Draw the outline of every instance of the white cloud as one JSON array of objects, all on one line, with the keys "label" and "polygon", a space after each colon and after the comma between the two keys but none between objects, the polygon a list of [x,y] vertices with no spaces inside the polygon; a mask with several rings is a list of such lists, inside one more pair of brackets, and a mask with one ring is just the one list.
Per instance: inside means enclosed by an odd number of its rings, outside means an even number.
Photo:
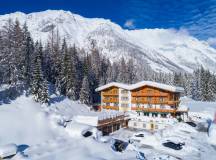
[{"label": "white cloud", "polygon": [[135,24],[133,23],[135,23],[133,19],[128,19],[130,20],[126,20],[125,24],[124,22],[124,27],[131,29],[134,29],[135,28]]},{"label": "white cloud", "polygon": [[207,39],[207,43],[212,46],[216,46],[216,37],[211,37]]}]

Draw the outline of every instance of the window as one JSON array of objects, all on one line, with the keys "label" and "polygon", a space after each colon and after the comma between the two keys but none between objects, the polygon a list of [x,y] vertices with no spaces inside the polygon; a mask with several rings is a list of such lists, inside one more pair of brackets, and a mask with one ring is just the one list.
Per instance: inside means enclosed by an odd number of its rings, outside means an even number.
[{"label": "window", "polygon": [[161,109],[165,109],[165,106],[163,105],[160,106]]},{"label": "window", "polygon": [[148,94],[152,94],[152,90],[150,89],[148,89],[147,92]]},{"label": "window", "polygon": [[152,104],[148,104],[148,108],[152,108]]},{"label": "window", "polygon": [[140,103],[137,103],[136,106],[139,107],[140,107]]},{"label": "window", "polygon": [[147,97],[147,101],[150,102],[152,101],[152,97]]},{"label": "window", "polygon": [[143,128],[146,128],[146,124],[144,122],[143,124]]},{"label": "window", "polygon": [[164,102],[164,98],[163,97],[159,97],[159,100],[160,102]]},{"label": "window", "polygon": [[114,103],[114,106],[118,106],[118,103]]},{"label": "window", "polygon": [[168,117],[167,116],[167,114],[161,113],[161,117],[164,118]]},{"label": "window", "polygon": [[149,113],[145,112],[144,111],[144,116],[149,116]]},{"label": "window", "polygon": [[126,90],[121,90],[122,95],[123,94],[127,94],[129,92]]},{"label": "window", "polygon": [[137,123],[135,121],[134,124],[135,128],[137,125]]},{"label": "window", "polygon": [[136,97],[136,99],[135,97],[136,101],[142,101],[142,97]]},{"label": "window", "polygon": [[126,101],[130,98],[126,97],[121,97],[122,102],[123,101]]},{"label": "window", "polygon": [[128,107],[128,104],[126,104],[122,103],[121,106],[122,107]]},{"label": "window", "polygon": [[104,96],[104,100],[110,100],[110,98],[106,96],[105,98]]},{"label": "window", "polygon": [[113,93],[116,94],[118,90],[114,89],[116,90],[113,90]]},{"label": "window", "polygon": [[152,113],[153,118],[154,117],[157,117],[159,115],[156,113]]}]

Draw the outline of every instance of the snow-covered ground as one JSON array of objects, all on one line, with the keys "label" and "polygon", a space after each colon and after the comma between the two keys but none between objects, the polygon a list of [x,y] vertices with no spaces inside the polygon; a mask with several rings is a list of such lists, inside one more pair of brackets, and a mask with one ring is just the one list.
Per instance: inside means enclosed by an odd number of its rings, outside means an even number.
[{"label": "snow-covered ground", "polygon": [[[209,138],[207,132],[200,132],[198,131],[194,128],[184,123],[178,123],[177,125],[167,128],[163,130],[152,133],[148,131],[139,131],[127,129],[123,129],[113,133],[113,137],[127,141],[130,139],[131,140],[135,139],[136,140],[140,140],[140,142],[133,142],[133,143],[137,148],[141,152],[145,153],[146,157],[151,160],[154,159],[163,159],[167,160],[171,159],[196,160],[204,160],[206,159],[211,160],[215,160],[216,152],[216,146],[215,146],[209,142]],[[174,150],[163,146],[162,143],[166,142],[167,141],[171,141],[175,143],[185,143],[182,150]],[[145,137],[139,138],[133,136],[136,133],[143,133]]]},{"label": "snow-covered ground", "polygon": [[14,143],[18,145],[18,150],[24,153],[18,153],[13,159],[49,160],[57,160],[62,159],[67,160],[71,160],[71,156],[75,160],[86,159],[134,159],[137,153],[133,151],[126,153],[117,153],[112,150],[109,144],[103,143],[93,139],[94,138],[84,138],[80,136],[71,136],[64,127],[60,123],[62,119],[72,118],[75,115],[90,112],[87,106],[83,105],[73,102],[66,98],[53,98],[54,102],[48,107],[44,105],[43,106],[33,101],[32,97],[21,96],[16,99],[9,104],[0,105],[0,146],[10,143]]},{"label": "snow-covered ground", "polygon": [[[158,159],[171,160],[181,159],[186,160],[202,160],[206,159],[211,160],[215,160],[216,152],[216,147],[211,139],[213,138],[215,133],[215,127],[211,127],[212,132],[209,134],[206,132],[201,132],[194,128],[184,123],[179,123],[175,126],[171,126],[163,130],[158,131],[154,133],[146,131],[138,131],[130,129],[122,129],[112,134],[111,138],[115,138],[127,141],[135,134],[139,132],[144,132],[144,137],[139,145],[129,145],[128,149],[122,153],[113,151],[111,147],[111,142],[104,143],[103,140],[95,136],[86,138],[79,136],[80,130],[91,128],[86,125],[82,125],[73,121],[77,115],[97,115],[90,111],[88,107],[77,102],[73,102],[64,97],[52,96],[50,106],[42,105],[33,101],[32,97],[27,97],[23,95],[12,101],[0,105],[0,146],[11,143],[15,143],[18,147],[18,154],[11,159],[14,160],[21,160],[25,159],[38,160],[57,160],[61,159],[68,160],[74,159],[79,160],[103,160],[122,160],[132,160],[136,159],[137,151],[143,152],[148,160],[154,160]],[[214,112],[216,108],[216,103],[196,102],[185,98],[184,104],[190,106],[190,115],[199,117],[199,122],[205,122],[213,119]],[[161,144],[167,140],[186,143],[182,150],[177,151],[166,148]],[[72,123],[65,128],[64,125],[64,120],[72,120]],[[103,139],[110,139],[105,137]]]},{"label": "snow-covered ground", "polygon": [[216,102],[207,102],[195,101],[185,97],[184,97],[182,98],[181,99],[181,104],[189,107],[190,110],[189,115],[192,116],[197,117],[195,116],[200,117],[204,120],[209,120],[207,119],[213,120],[214,115],[216,111]]}]

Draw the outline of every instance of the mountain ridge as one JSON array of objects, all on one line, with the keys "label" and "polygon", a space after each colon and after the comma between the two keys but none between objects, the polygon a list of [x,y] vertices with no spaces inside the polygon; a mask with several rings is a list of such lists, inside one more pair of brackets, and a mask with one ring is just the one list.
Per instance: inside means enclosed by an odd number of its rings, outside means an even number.
[{"label": "mountain ridge", "polygon": [[65,38],[69,44],[76,44],[76,46],[89,50],[90,40],[95,40],[98,47],[103,55],[107,57],[112,61],[118,61],[121,57],[132,58],[139,64],[143,63],[147,65],[157,72],[193,72],[193,70],[201,66],[214,72],[216,71],[216,50],[203,41],[200,41],[183,30],[165,29],[149,29],[129,30],[125,29],[109,20],[101,18],[86,18],[79,15],[71,13],[70,11],[58,10],[48,10],[44,11],[26,14],[22,12],[16,12],[4,15],[0,15],[0,28],[4,25],[9,18],[13,20],[18,19],[22,25],[25,21],[34,40],[40,40],[45,43],[50,33],[54,29],[58,29],[60,37]]}]

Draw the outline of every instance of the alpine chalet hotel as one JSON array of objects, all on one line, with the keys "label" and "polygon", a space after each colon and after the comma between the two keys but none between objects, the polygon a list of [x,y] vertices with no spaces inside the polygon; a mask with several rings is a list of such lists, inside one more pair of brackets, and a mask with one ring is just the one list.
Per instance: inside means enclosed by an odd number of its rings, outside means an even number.
[{"label": "alpine chalet hotel", "polygon": [[176,87],[164,84],[154,82],[150,81],[142,81],[135,84],[130,85],[114,82],[107,84],[96,89],[96,91],[100,92],[101,98],[101,108],[108,110],[116,110],[130,113],[134,113],[128,125],[129,127],[138,128],[155,129],[159,129],[165,127],[164,125],[168,124],[169,122],[173,122],[170,120],[176,118],[180,118],[184,121],[187,117],[188,111],[188,107],[179,107],[180,100],[180,96],[184,91],[184,89],[180,87]]}]

